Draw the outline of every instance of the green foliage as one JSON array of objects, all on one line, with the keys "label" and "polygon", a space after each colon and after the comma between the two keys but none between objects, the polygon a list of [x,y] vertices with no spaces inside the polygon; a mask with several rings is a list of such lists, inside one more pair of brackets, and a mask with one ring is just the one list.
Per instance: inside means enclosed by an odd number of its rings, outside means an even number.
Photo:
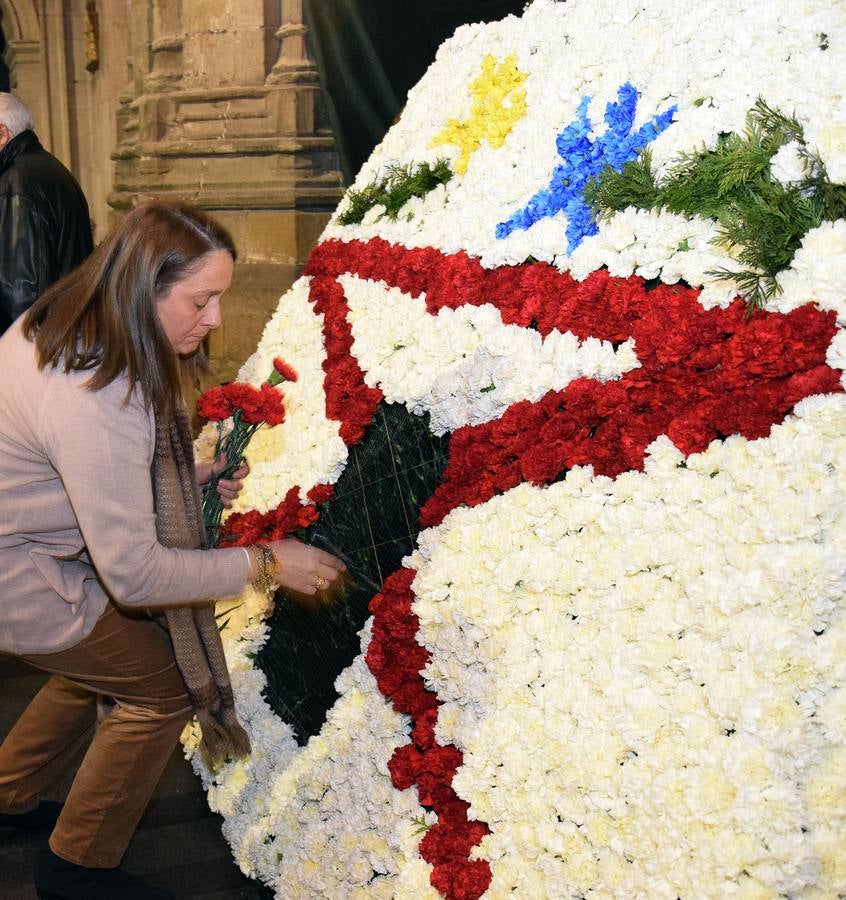
[{"label": "green foliage", "polygon": [[359,224],[368,212],[376,206],[383,206],[385,210],[383,214],[394,221],[403,206],[413,197],[422,197],[440,185],[445,184],[454,176],[446,160],[439,159],[431,166],[427,161],[418,165],[396,166],[389,167],[386,177],[370,183],[360,190],[350,190],[347,196],[348,203],[345,211],[339,214],[338,219],[342,225]]},{"label": "green foliage", "polygon": [[[706,149],[682,155],[669,166],[666,177],[659,182],[652,168],[652,157],[647,149],[617,172],[609,167],[587,186],[586,198],[601,218],[631,206],[642,209],[666,209],[675,213],[715,218],[721,228],[717,241],[731,249],[741,268],[738,272],[724,269],[712,274],[737,283],[752,309],[764,306],[777,290],[776,275],[789,265],[805,234],[825,221],[846,217],[846,186],[829,182],[821,159],[806,146],[801,126],[796,119],[771,108],[760,97],[748,116],[744,134],[722,134],[713,152]],[[785,186],[772,179],[770,168],[772,158],[783,145],[795,140],[806,172],[802,181]]]},{"label": "green foliage", "polygon": [[613,212],[631,207],[642,209],[652,209],[660,205],[660,194],[652,168],[651,151],[647,148],[634,160],[625,164],[620,172],[609,166],[602,171],[599,176],[590,180],[585,189],[585,199],[601,217],[609,217]]},{"label": "green foliage", "polygon": [[430,827],[423,816],[413,818],[412,822],[414,827],[414,834],[418,835],[426,833]]}]

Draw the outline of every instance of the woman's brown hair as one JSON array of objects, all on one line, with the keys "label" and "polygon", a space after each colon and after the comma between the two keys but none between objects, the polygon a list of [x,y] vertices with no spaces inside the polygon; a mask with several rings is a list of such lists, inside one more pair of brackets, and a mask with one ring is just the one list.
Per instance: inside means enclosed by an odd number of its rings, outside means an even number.
[{"label": "woman's brown hair", "polygon": [[209,251],[224,250],[236,259],[235,244],[226,229],[202,211],[183,203],[152,202],[133,209],[79,267],[51,286],[28,311],[23,322],[24,335],[35,342],[40,367],[62,365],[65,371],[93,369],[92,377],[85,383],[92,392],[101,389],[125,373],[131,385],[126,399],[137,385],[146,404],[160,414],[169,415],[180,401],[182,379],[194,378],[207,367],[201,350],[182,361],[173,350],[159,322],[155,301],[186,275],[190,275]]}]

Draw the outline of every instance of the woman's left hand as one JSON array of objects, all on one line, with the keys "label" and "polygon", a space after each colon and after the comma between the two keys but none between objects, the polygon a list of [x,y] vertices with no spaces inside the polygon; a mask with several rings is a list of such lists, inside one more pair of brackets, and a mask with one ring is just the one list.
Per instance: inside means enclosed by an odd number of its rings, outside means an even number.
[{"label": "woman's left hand", "polygon": [[[228,509],[241,491],[243,487],[242,479],[249,475],[249,466],[245,461],[239,468],[234,471],[229,479],[221,479],[217,484],[217,490],[221,498],[223,506]],[[201,488],[205,485],[216,475],[225,469],[228,463],[226,455],[222,454],[213,462],[199,463],[195,466],[198,484]]]}]

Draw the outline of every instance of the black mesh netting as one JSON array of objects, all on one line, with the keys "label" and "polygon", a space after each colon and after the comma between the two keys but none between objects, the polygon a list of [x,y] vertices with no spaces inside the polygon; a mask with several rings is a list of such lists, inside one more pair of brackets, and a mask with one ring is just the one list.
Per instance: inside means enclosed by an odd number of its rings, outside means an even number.
[{"label": "black mesh netting", "polygon": [[349,459],[331,500],[319,505],[320,519],[307,529],[304,539],[343,558],[354,581],[341,602],[315,612],[301,608],[281,591],[277,592],[275,610],[269,620],[270,634],[256,661],[267,677],[266,699],[280,718],[292,725],[300,744],[318,732],[337,697],[334,681],[361,651],[358,633],[368,616],[368,603],[386,578],[414,548],[419,529],[419,509],[440,482],[446,462],[449,435],[439,438],[430,434],[428,418],[411,414],[403,405],[382,403],[362,440],[350,450]]}]

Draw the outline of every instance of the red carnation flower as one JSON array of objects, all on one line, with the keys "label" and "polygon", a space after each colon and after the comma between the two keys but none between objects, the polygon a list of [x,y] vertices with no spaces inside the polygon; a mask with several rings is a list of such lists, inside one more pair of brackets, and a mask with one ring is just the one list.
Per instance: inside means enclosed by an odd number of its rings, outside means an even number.
[{"label": "red carnation flower", "polygon": [[275,373],[279,380],[275,379],[273,373],[267,382],[271,384],[277,384],[281,381],[285,381],[296,382],[298,379],[298,375],[295,369],[289,364],[281,358],[277,357],[273,361]]},{"label": "red carnation flower", "polygon": [[328,501],[335,495],[335,484],[318,484],[311,488],[307,494],[308,499],[315,503],[320,503]]},{"label": "red carnation flower", "polygon": [[489,887],[492,879],[492,875],[489,863],[485,860],[479,860],[456,862],[446,865],[434,867],[429,881],[441,894],[454,900],[477,900]]},{"label": "red carnation flower", "polygon": [[226,394],[223,387],[214,387],[205,392],[197,401],[197,412],[203,418],[209,421],[221,421],[231,417],[232,411]]},{"label": "red carnation flower", "polygon": [[421,755],[412,745],[405,745],[396,749],[388,763],[388,766],[394,786],[401,790],[410,788],[415,781],[420,763]]}]

